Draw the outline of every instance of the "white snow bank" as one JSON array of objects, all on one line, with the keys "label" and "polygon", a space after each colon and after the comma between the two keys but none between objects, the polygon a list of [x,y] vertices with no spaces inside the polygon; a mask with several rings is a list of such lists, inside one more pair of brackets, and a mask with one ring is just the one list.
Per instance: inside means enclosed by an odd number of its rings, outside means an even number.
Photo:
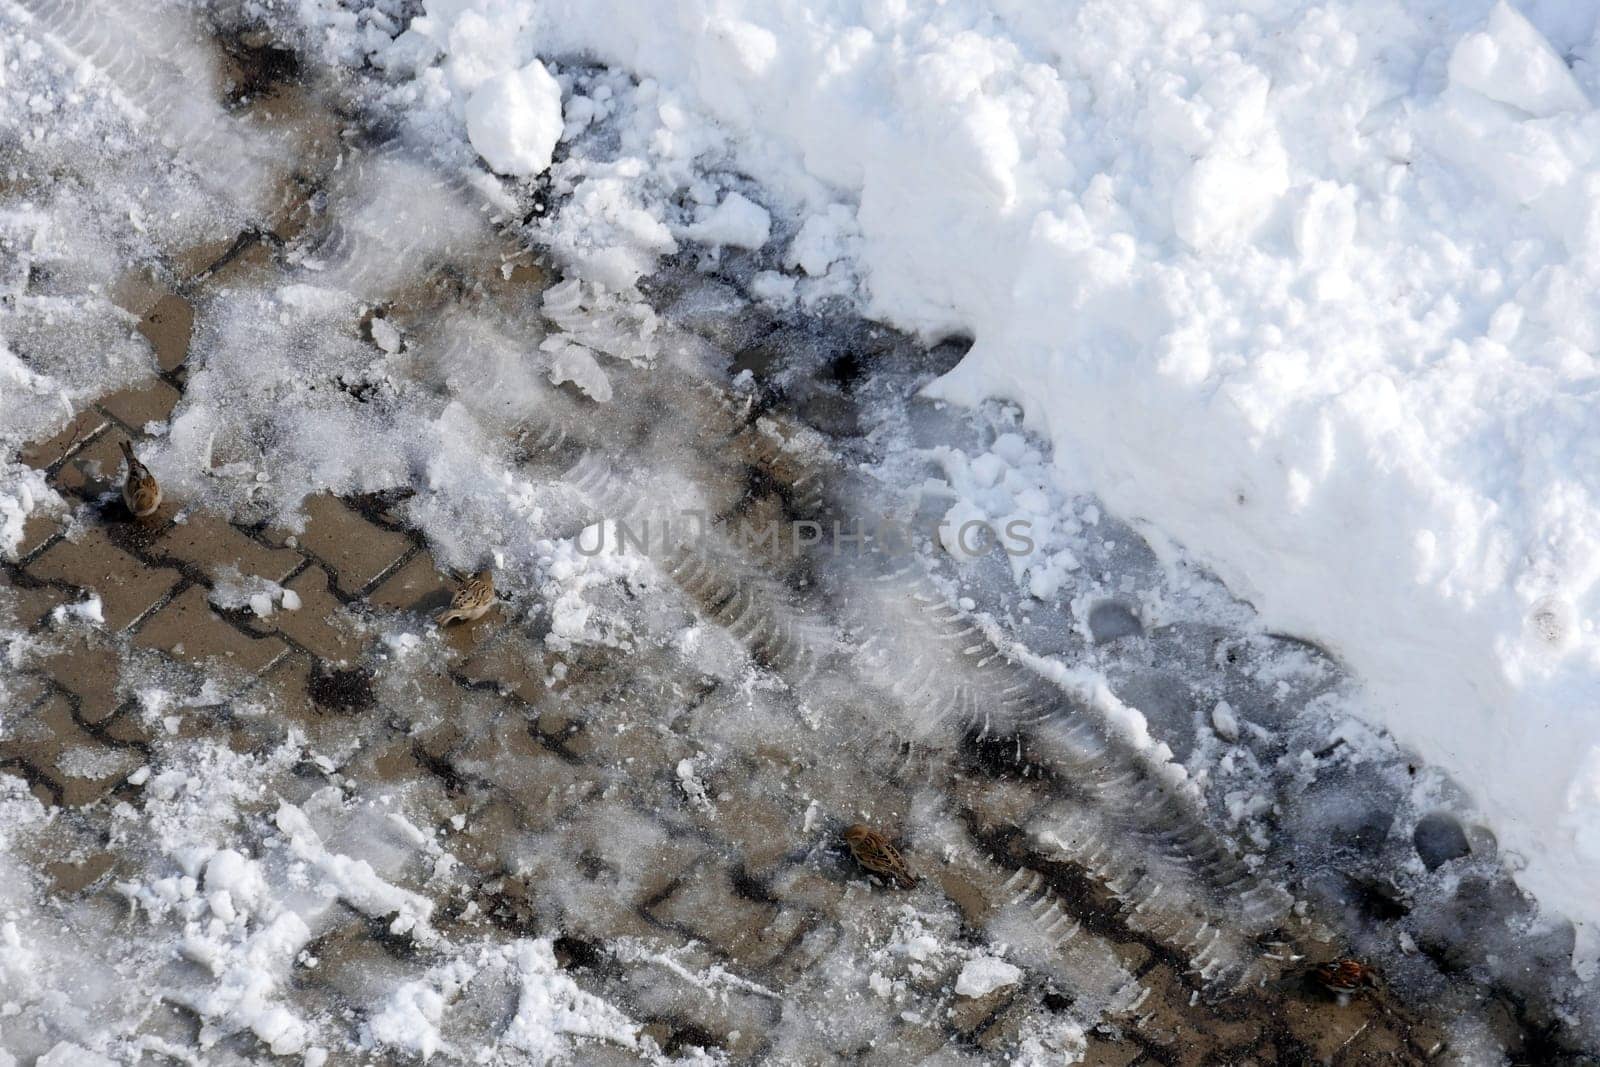
[{"label": "white snow bank", "polygon": [[1000,395],[1025,406],[1029,425],[1051,436],[1065,477],[1188,546],[1260,609],[1265,625],[1326,643],[1365,680],[1375,717],[1472,789],[1506,849],[1524,858],[1523,884],[1573,918],[1600,920],[1592,888],[1600,870],[1600,646],[1592,621],[1600,605],[1600,456],[1593,397],[1600,337],[1600,118],[1593,109],[1596,10],[1537,8],[1544,33],[1510,5],[1483,0],[1260,0],[1249,5],[971,0],[786,5],[756,0],[666,0],[648,21],[617,0],[507,0],[484,11],[432,0],[426,22],[397,39],[395,69],[438,63],[454,100],[540,56],[581,54],[636,71],[640,101],[658,101],[655,140],[575,186],[568,211],[595,224],[557,251],[615,284],[673,245],[640,189],[691,187],[693,146],[722,145],[800,228],[780,262],[809,275],[844,257],[865,280],[868,311],[931,337],[963,331],[976,345],[933,393],[965,403]]}]

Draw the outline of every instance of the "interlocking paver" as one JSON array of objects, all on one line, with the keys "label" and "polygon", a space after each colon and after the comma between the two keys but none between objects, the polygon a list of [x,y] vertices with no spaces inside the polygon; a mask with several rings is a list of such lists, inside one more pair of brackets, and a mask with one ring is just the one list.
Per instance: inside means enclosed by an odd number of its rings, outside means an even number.
[{"label": "interlocking paver", "polygon": [[385,610],[403,612],[415,612],[431,616],[448,605],[454,590],[439,571],[431,553],[422,551],[393,572],[369,594],[368,599],[375,607]]},{"label": "interlocking paver", "polygon": [[394,563],[411,547],[411,542],[402,534],[375,526],[335,497],[322,493],[307,499],[303,505],[307,521],[305,532],[298,537],[299,545],[316,555],[333,569],[339,588],[347,595],[355,596]]},{"label": "interlocking paver", "polygon": [[92,408],[87,408],[77,413],[57,434],[43,441],[25,446],[20,450],[19,457],[23,463],[40,470],[50,468],[106,426],[109,420],[104,414]]},{"label": "interlocking paver", "polygon": [[261,631],[277,631],[317,657],[330,662],[344,662],[352,660],[361,653],[361,640],[343,605],[328,589],[329,576],[323,568],[312,565],[283,586],[297,595],[301,606],[293,611],[280,608],[264,619],[251,619],[250,626]]},{"label": "interlocking paver", "polygon": [[63,582],[78,588],[95,592],[101,597],[106,627],[113,631],[121,631],[161,600],[182,576],[171,568],[148,565],[118,548],[100,526],[89,526],[76,541],[62,540],[52,545],[27,566],[27,571],[36,578]]},{"label": "interlocking paver", "polygon": [[57,639],[59,648],[38,660],[36,666],[79,699],[79,718],[92,725],[107,720],[122,701],[120,690],[120,674],[121,658],[113,641],[101,632],[71,633]]},{"label": "interlocking paver", "polygon": [[192,662],[219,661],[243,671],[254,673],[262,669],[287,650],[281,639],[271,636],[251,637],[238,630],[217,614],[207,600],[205,588],[192,585],[162,607],[141,626],[134,640],[137,645],[156,649]]},{"label": "interlocking paver", "polygon": [[1080,1063],[1080,1067],[1127,1067],[1143,1054],[1143,1049],[1135,1042],[1124,1040],[1110,1040],[1092,1036],[1088,1038],[1086,1053]]},{"label": "interlocking paver", "polygon": [[117,856],[109,852],[99,852],[82,859],[44,863],[44,871],[51,880],[50,891],[58,895],[69,895],[79,893],[101,879],[116,865]]},{"label": "interlocking paver", "polygon": [[448,756],[449,765],[468,780],[486,782],[501,794],[517,802],[523,810],[523,833],[553,828],[576,807],[582,805],[601,790],[601,777],[592,769],[566,761],[534,739],[516,715],[503,716],[495,728],[470,738]]},{"label": "interlocking paver", "polygon": [[0,581],[0,618],[7,618],[13,626],[26,630],[32,627],[57,607],[67,603],[73,598],[70,594],[53,586],[43,585],[34,586],[8,585]]},{"label": "interlocking paver", "polygon": [[[739,894],[728,870],[719,863],[707,861],[689,873],[668,896],[646,909],[653,919],[690,930],[696,937],[732,957],[765,956],[764,963],[776,957],[784,946],[759,945],[760,934],[778,915],[777,909],[770,905],[751,900]],[[771,953],[755,951],[759,946]]]},{"label": "interlocking paver", "polygon": [[989,1051],[999,1050],[1015,1044],[1021,1034],[1039,1020],[1040,1011],[1022,998],[1015,998],[1007,1007],[995,1014],[976,1038],[979,1047]]},{"label": "interlocking paver", "polygon": [[815,910],[831,913],[838,909],[847,896],[860,896],[862,892],[848,881],[826,877],[809,864],[794,864],[780,870],[768,883],[767,888],[771,895],[792,904],[804,905]]},{"label": "interlocking paver", "polygon": [[182,291],[189,292],[193,287],[211,290],[232,288],[265,278],[272,264],[272,253],[261,238],[252,234],[243,233],[220,236],[210,241],[198,243],[171,256],[173,275],[183,281]]},{"label": "interlocking paver", "polygon": [[740,790],[731,802],[716,804],[714,816],[705,820],[705,825],[732,844],[746,873],[757,879],[764,879],[775,873],[801,840],[800,829],[803,822],[803,812],[794,812],[774,800]]},{"label": "interlocking paver", "polygon": [[138,328],[154,349],[158,366],[163,371],[172,371],[182,364],[187,356],[193,328],[194,316],[193,306],[183,297],[169,293],[159,297],[144,313]]},{"label": "interlocking paver", "polygon": [[512,694],[530,704],[535,704],[549,693],[543,680],[548,669],[547,652],[541,644],[516,631],[503,629],[481,647],[475,649],[455,670],[461,677],[473,683],[484,682],[497,684],[501,693]]},{"label": "interlocking paver", "polygon": [[32,553],[62,529],[62,521],[55,516],[36,511],[30,515],[24,524],[22,537],[12,555],[13,559],[24,559]]},{"label": "interlocking paver", "polygon": [[279,583],[291,574],[303,561],[303,557],[291,550],[270,548],[254,540],[216,515],[191,514],[185,522],[174,524],[152,543],[150,551],[153,556],[173,559],[197,568],[214,579],[229,568],[236,568],[240,573]]},{"label": "interlocking paver", "polygon": [[147,423],[167,421],[182,395],[177,390],[160,378],[152,378],[104,397],[96,403],[100,409],[118,420],[124,425],[142,432]]},{"label": "interlocking paver", "polygon": [[77,807],[99,800],[142,762],[138,754],[106,744],[87,732],[73,720],[69,702],[59,695],[34,708],[0,740],[0,761],[17,760],[49,782],[62,805]]},{"label": "interlocking paver", "polygon": [[119,492],[123,477],[120,442],[123,438],[120,431],[113,430],[104,433],[79,449],[59,467],[52,479],[58,490],[76,495],[87,500],[95,500],[102,496]]}]

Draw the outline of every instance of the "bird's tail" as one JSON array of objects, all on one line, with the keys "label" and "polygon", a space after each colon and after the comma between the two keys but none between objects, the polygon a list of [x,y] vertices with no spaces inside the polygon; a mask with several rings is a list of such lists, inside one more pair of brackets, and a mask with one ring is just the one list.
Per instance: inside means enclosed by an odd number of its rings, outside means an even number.
[{"label": "bird's tail", "polygon": [[128,440],[124,439],[120,443],[122,453],[126,458],[130,465],[137,465],[137,460],[132,449],[131,444]]}]

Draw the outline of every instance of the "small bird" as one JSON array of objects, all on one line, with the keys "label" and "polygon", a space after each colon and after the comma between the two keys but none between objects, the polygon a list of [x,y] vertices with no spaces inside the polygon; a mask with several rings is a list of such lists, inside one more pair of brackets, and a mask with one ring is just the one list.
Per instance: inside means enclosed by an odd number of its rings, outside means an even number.
[{"label": "small bird", "polygon": [[895,847],[881,834],[862,824],[855,824],[846,829],[842,836],[854,859],[863,869],[888,881],[903,889],[912,889],[918,884],[918,880],[910,871],[905,861]]},{"label": "small bird", "polygon": [[1381,981],[1376,969],[1355,959],[1344,958],[1317,964],[1309,974],[1323,987],[1340,997],[1341,1001],[1358,991],[1369,988],[1376,988]]},{"label": "small bird", "polygon": [[157,480],[148,468],[136,458],[130,442],[126,440],[120,443],[127,465],[127,472],[122,488],[122,498],[133,517],[142,518],[148,516],[156,511],[162,501],[162,492]]},{"label": "small bird", "polygon": [[437,616],[437,625],[444,626],[459,621],[473,621],[483,616],[494,603],[496,597],[491,568],[485,567],[470,578],[454,595],[448,608]]}]

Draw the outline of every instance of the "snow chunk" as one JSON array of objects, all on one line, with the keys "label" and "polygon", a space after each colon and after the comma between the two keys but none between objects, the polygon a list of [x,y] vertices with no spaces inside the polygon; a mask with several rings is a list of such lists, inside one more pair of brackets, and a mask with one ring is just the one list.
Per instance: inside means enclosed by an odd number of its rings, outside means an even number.
[{"label": "snow chunk", "polygon": [[1590,103],[1569,69],[1542,35],[1526,18],[1502,0],[1490,13],[1484,30],[1464,36],[1451,54],[1448,70],[1451,83],[1538,117],[1546,117],[1563,111],[1588,111]]},{"label": "snow chunk", "polygon": [[1018,967],[994,956],[981,956],[970,960],[965,964],[956,982],[955,990],[958,995],[971,998],[983,997],[995,990],[1014,984],[1020,980],[1022,972]]},{"label": "snow chunk", "polygon": [[731,192],[720,204],[708,212],[703,212],[696,222],[682,229],[682,236],[714,245],[731,246],[754,250],[762,247],[770,237],[771,217],[766,210],[738,192]]},{"label": "snow chunk", "polygon": [[521,987],[517,1011],[504,1035],[504,1042],[531,1055],[536,1062],[547,1063],[564,1060],[569,1052],[569,1037],[605,1040],[629,1049],[637,1047],[639,1027],[609,1003],[585,991],[558,969],[550,937],[520,942],[514,949]]},{"label": "snow chunk", "polygon": [[281,802],[275,820],[278,829],[290,840],[291,853],[313,865],[343,900],[358,911],[372,918],[393,917],[388,930],[394,934],[410,934],[416,941],[430,940],[432,931],[429,922],[433,908],[432,901],[396,886],[380,878],[368,862],[328,851],[301,809],[287,802]]},{"label": "snow chunk", "polygon": [[369,324],[374,343],[387,354],[394,354],[400,351],[401,345],[401,336],[397,328],[384,317],[374,317]]},{"label": "snow chunk", "polygon": [[591,350],[558,335],[549,338],[541,344],[541,349],[553,353],[548,374],[550,381],[558,386],[569,381],[587,396],[599,403],[609,402],[613,394],[609,378],[599,364]]},{"label": "snow chunk", "polygon": [[465,108],[468,139],[493,170],[506,176],[533,177],[548,168],[564,127],[560,86],[540,62],[535,61],[520,69],[491,78],[475,89]]},{"label": "snow chunk", "polygon": [[1230,705],[1225,701],[1219,701],[1214,708],[1212,714],[1212,721],[1213,729],[1220,738],[1228,742],[1236,742],[1240,736],[1239,723]]}]

